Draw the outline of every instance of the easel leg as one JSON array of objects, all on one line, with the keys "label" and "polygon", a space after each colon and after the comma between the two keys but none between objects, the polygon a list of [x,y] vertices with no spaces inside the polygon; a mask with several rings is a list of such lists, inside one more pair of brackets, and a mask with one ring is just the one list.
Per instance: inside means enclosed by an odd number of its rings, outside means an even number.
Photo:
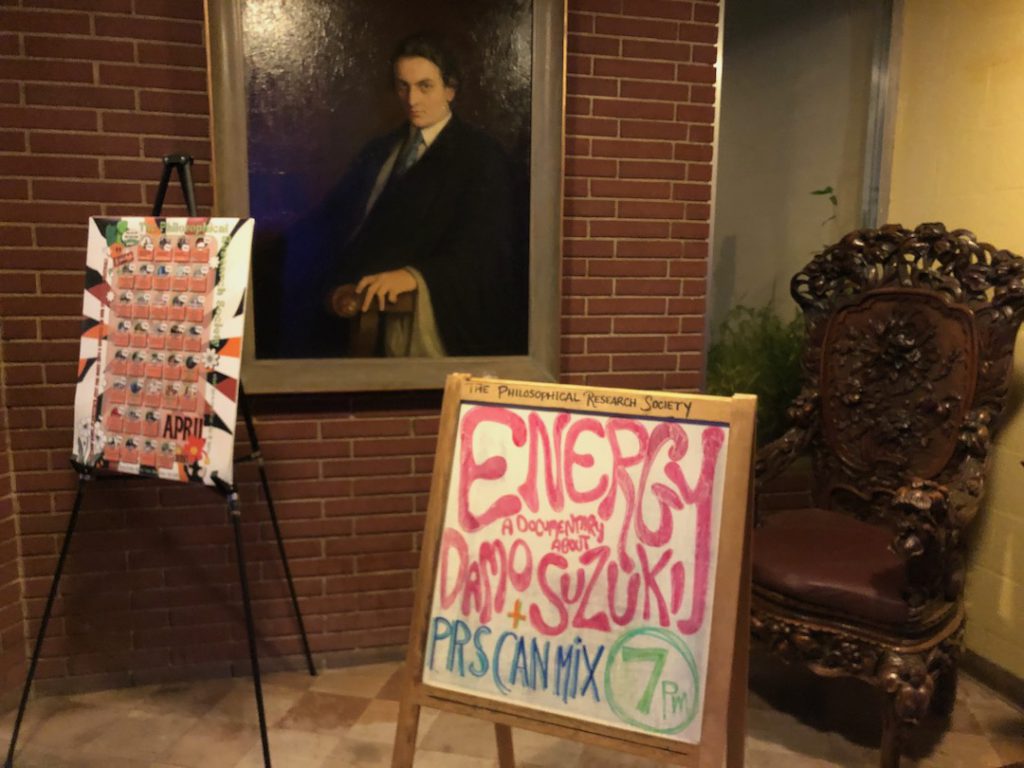
[{"label": "easel leg", "polygon": [[271,761],[261,681],[261,677],[256,643],[254,626],[244,552],[237,493],[232,490],[228,497],[229,512],[233,526],[240,580],[242,592],[254,686],[265,768],[271,768]]},{"label": "easel leg", "polygon": [[397,720],[397,727],[393,750],[391,768],[412,768],[413,764],[418,730],[420,712],[421,706],[413,700],[412,685],[405,685]]},{"label": "easel leg", "polygon": [[90,476],[80,472],[76,496],[67,527],[63,543],[42,617],[21,698],[4,767],[13,768],[14,754],[21,725],[45,635],[58,589],[61,576],[82,501],[85,483]]},{"label": "easel leg", "polygon": [[256,461],[262,487],[268,508],[293,607],[299,628],[307,663],[310,676],[316,676],[316,669],[314,664],[302,615],[299,606],[292,575],[284,546],[279,524],[269,485],[265,467],[245,392],[239,384],[239,402],[246,425],[253,457]]},{"label": "easel leg", "polygon": [[499,723],[494,724],[497,746],[499,768],[514,768],[515,762],[511,727],[507,725]]}]

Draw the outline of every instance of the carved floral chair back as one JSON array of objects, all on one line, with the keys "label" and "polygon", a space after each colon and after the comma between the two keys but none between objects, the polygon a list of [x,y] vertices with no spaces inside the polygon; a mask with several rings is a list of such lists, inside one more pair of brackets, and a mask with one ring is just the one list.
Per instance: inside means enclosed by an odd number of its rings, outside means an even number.
[{"label": "carved floral chair back", "polygon": [[[895,225],[853,232],[818,255],[792,279],[791,292],[804,314],[806,333],[802,392],[788,412],[794,427],[759,453],[757,471],[759,489],[803,451],[812,454],[811,510],[781,511],[777,519],[759,516],[754,546],[754,633],[787,658],[804,662],[823,675],[858,675],[895,696],[883,742],[883,765],[898,765],[899,723],[916,721],[924,712],[940,677],[954,671],[963,626],[964,530],[978,510],[989,443],[1002,415],[1011,369],[1014,340],[1024,312],[1024,260],[980,242],[967,230],[947,231],[942,224],[924,224],[911,231]],[[901,653],[911,638],[921,652]],[[802,553],[817,537],[819,552]]]}]

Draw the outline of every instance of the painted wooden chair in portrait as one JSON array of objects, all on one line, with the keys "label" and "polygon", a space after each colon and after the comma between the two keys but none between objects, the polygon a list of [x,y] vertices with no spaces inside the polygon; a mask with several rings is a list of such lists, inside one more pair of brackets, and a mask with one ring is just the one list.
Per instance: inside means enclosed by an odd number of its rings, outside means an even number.
[{"label": "painted wooden chair in portrait", "polygon": [[854,676],[884,691],[881,766],[898,767],[903,734],[927,712],[950,713],[956,692],[956,668],[964,631],[965,530],[978,512],[990,444],[1003,411],[1011,369],[1014,340],[1024,312],[1024,259],[979,242],[966,230],[947,231],[942,224],[921,224],[913,232],[896,225],[853,232],[812,259],[792,280],[791,292],[804,314],[806,329],[802,392],[789,410],[792,426],[784,436],[761,450],[755,470],[759,492],[801,453],[811,453],[810,507],[759,512],[754,537],[752,633],[777,654],[827,677]]}]

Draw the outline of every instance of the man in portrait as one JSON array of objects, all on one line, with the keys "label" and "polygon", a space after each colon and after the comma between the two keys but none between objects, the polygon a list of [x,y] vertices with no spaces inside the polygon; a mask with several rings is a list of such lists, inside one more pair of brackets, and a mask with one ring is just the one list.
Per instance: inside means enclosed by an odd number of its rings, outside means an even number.
[{"label": "man in portrait", "polygon": [[315,222],[302,221],[289,246],[321,254],[319,267],[306,272],[319,287],[325,313],[317,322],[314,342],[328,354],[345,354],[348,332],[343,321],[328,316],[345,291],[355,291],[360,310],[385,309],[403,297],[411,297],[411,312],[383,314],[374,348],[377,355],[426,357],[524,354],[526,350],[526,307],[527,261],[517,229],[516,209],[508,159],[497,141],[459,118],[454,109],[460,82],[455,61],[439,42],[421,34],[402,40],[390,60],[393,83],[406,120],[394,130],[369,142],[314,213]]}]

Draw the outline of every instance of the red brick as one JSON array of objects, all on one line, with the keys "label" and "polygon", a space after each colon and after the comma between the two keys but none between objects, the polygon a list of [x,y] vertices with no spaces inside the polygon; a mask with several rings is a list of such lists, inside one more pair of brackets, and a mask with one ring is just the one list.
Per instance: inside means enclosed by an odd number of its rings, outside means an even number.
[{"label": "red brick", "polygon": [[671,354],[625,354],[612,357],[613,369],[618,371],[676,370],[676,356]]},{"label": "red brick", "polygon": [[594,16],[590,14],[571,12],[568,14],[566,28],[567,33],[574,33],[589,34],[594,32]]},{"label": "red brick", "polygon": [[122,182],[96,182],[50,181],[38,180],[33,182],[33,195],[35,199],[40,200],[115,202],[143,202],[141,198],[141,187],[138,183]]},{"label": "red brick", "polygon": [[593,114],[598,117],[611,117],[656,120],[673,120],[675,109],[673,104],[653,101],[637,100],[594,98],[593,103]]},{"label": "red brick", "polygon": [[604,56],[618,56],[620,52],[620,40],[616,37],[602,37],[591,35],[569,34],[567,44],[568,52],[573,53],[590,54]]},{"label": "red brick", "polygon": [[690,86],[691,93],[690,100],[696,103],[713,104],[715,101],[715,87],[712,85],[697,85],[695,84]]},{"label": "red brick", "polygon": [[689,163],[687,167],[686,179],[690,181],[710,182],[712,178],[712,167],[710,163],[705,164],[693,163]]},{"label": "red brick", "polygon": [[679,0],[630,0],[624,9],[631,15],[649,19],[656,18],[673,19],[683,21],[692,20],[694,12],[693,3]]},{"label": "red brick", "polygon": [[0,32],[0,55],[5,56],[15,56],[20,55],[21,51],[20,35],[15,33]]},{"label": "red brick", "polygon": [[672,237],[684,239],[691,239],[706,240],[709,235],[709,227],[707,223],[702,223],[680,222],[672,222]]},{"label": "red brick", "polygon": [[719,6],[708,4],[697,4],[694,8],[693,21],[717,24],[720,18]]},{"label": "red brick", "polygon": [[207,115],[209,108],[207,93],[146,90],[140,90],[139,95],[139,105],[142,110],[150,112],[159,112],[180,114]]},{"label": "red brick", "polygon": [[0,79],[5,79],[21,81],[49,81],[93,83],[93,70],[91,62],[78,62],[35,59],[0,59]]},{"label": "red brick", "polygon": [[693,45],[692,50],[692,59],[694,62],[711,64],[717,63],[717,46],[713,45]]},{"label": "red brick", "polygon": [[28,198],[28,182],[24,179],[0,179],[0,199],[15,200],[23,200]]},{"label": "red brick", "polygon": [[48,36],[26,35],[24,40],[25,52],[28,57],[62,59],[81,59],[89,61],[134,61],[134,44],[130,41],[99,40],[92,38],[79,38],[67,36]]},{"label": "red brick", "polygon": [[608,221],[595,221],[590,223],[590,234],[594,237],[643,238],[665,239],[670,235],[670,223],[662,221],[644,221],[610,220]]},{"label": "red brick", "polygon": [[137,15],[193,20],[202,17],[202,2],[198,0],[135,0],[134,10]]},{"label": "red brick", "polygon": [[33,32],[68,35],[81,34],[89,34],[90,30],[89,16],[85,13],[76,13],[33,10],[20,10],[0,9],[0,29],[13,32]]},{"label": "red brick", "polygon": [[677,143],[674,150],[674,159],[679,160],[706,162],[710,162],[713,154],[712,147],[709,145],[687,144]]},{"label": "red brick", "polygon": [[603,96],[616,96],[618,92],[618,80],[611,78],[604,78],[580,76],[569,76],[567,80],[567,93],[574,95]]},{"label": "red brick", "polygon": [[133,90],[118,88],[99,87],[88,85],[62,85],[30,83],[25,86],[26,104],[33,105],[133,109],[135,104],[135,96]]},{"label": "red brick", "polygon": [[95,205],[80,205],[69,203],[19,203],[5,203],[5,214],[16,220],[32,223],[46,224],[55,223],[80,224],[83,229],[83,243],[85,234],[84,230],[89,217],[95,214]]},{"label": "red brick", "polygon": [[615,177],[617,170],[617,165],[614,160],[572,157],[565,157],[565,172],[567,177]]},{"label": "red brick", "polygon": [[165,43],[154,43],[138,42],[138,61],[143,64],[153,64],[165,66],[204,69],[206,65],[206,54],[204,46],[194,45],[177,45]]},{"label": "red brick", "polygon": [[26,144],[25,137],[25,132],[13,130],[0,130],[0,151],[9,152],[24,152]]},{"label": "red brick", "polygon": [[[174,138],[144,138],[143,153],[147,156],[161,159],[164,155],[176,152],[182,152],[192,155],[197,162],[194,167],[197,171],[203,165],[200,161],[208,163],[211,158],[211,146],[208,140],[189,140]],[[200,181],[198,176],[194,174],[194,180],[198,185]],[[203,181],[210,179],[208,174]]]},{"label": "red brick", "polygon": [[672,199],[677,200],[706,201],[710,200],[711,196],[711,188],[709,184],[673,183]]},{"label": "red brick", "polygon": [[626,318],[618,317],[614,319],[613,330],[614,334],[640,334],[663,333],[675,333],[679,327],[679,319],[672,317],[644,317]]},{"label": "red brick", "polygon": [[607,296],[611,294],[613,289],[613,281],[606,278],[591,278],[570,276],[563,280],[563,295],[571,297],[574,296]]},{"label": "red brick", "polygon": [[667,22],[659,20],[651,20],[606,16],[596,16],[594,28],[597,34],[615,36],[646,38],[666,40],[676,40],[678,36],[678,24],[674,22]]},{"label": "red brick", "polygon": [[79,133],[31,131],[28,136],[32,153],[56,154],[137,156],[140,149],[140,140],[136,137],[103,135],[91,133],[83,134]]},{"label": "red brick", "polygon": [[[566,71],[568,75],[588,75],[592,74],[592,66],[593,62],[592,57],[575,54],[569,54],[566,58]],[[574,92],[571,86],[567,86],[567,95],[574,96]]]},{"label": "red brick", "polygon": [[664,261],[653,259],[649,260],[633,259],[591,259],[588,263],[589,274],[594,276],[629,277],[666,277],[668,268]]},{"label": "red brick", "polygon": [[670,198],[671,192],[671,186],[668,182],[656,181],[630,181],[595,179],[590,182],[591,186],[591,193],[596,197],[656,199],[666,200]]},{"label": "red brick", "polygon": [[600,139],[594,139],[591,143],[592,154],[597,157],[636,158],[671,159],[673,152],[672,145],[663,142],[651,141]]},{"label": "red brick", "polygon": [[203,91],[206,87],[206,74],[203,70],[175,69],[153,66],[110,64],[101,64],[99,70],[99,82],[105,85],[116,85],[172,89],[190,91]]},{"label": "red brick", "polygon": [[623,10],[623,4],[624,0],[575,0],[573,7],[574,10],[602,13],[620,14]]},{"label": "red brick", "polygon": [[718,31],[716,26],[699,24],[681,23],[679,26],[679,39],[693,42],[711,44],[717,43],[718,37]]},{"label": "red brick", "polygon": [[668,42],[659,42],[648,40],[638,40],[624,39],[622,43],[622,55],[627,58],[644,59],[661,59],[676,62],[687,62],[691,60],[692,47],[690,43]]},{"label": "red brick", "polygon": [[608,240],[586,239],[580,240],[568,239],[564,241],[563,252],[566,257],[578,256],[583,257],[605,257],[612,256],[614,251],[614,245],[612,241]]},{"label": "red brick", "polygon": [[607,136],[614,137],[618,135],[619,127],[619,121],[614,119],[572,116],[566,120],[566,131],[576,136]]},{"label": "red brick", "polygon": [[96,15],[95,20],[96,35],[131,40],[153,40],[203,45],[203,29],[201,18],[191,21],[169,21],[161,19],[145,19],[134,16],[128,17],[106,16]]},{"label": "red brick", "polygon": [[688,125],[671,122],[659,122],[639,120],[621,120],[620,125],[620,134],[622,138],[631,139],[649,139],[673,141],[686,140],[689,136]]},{"label": "red brick", "polygon": [[[95,12],[132,13],[132,0],[89,0],[88,7],[90,11]],[[29,0],[32,6],[39,8],[66,9],[76,10],[82,8],[82,0]]]},{"label": "red brick", "polygon": [[714,135],[714,128],[710,125],[703,125],[689,124],[689,138],[691,142],[700,142],[709,144],[713,141]]},{"label": "red brick", "polygon": [[621,278],[615,281],[615,296],[678,296],[680,292],[680,281],[669,279],[657,279]]},{"label": "red brick", "polygon": [[563,212],[566,217],[610,218],[615,216],[615,202],[606,200],[591,200],[568,198],[564,202]]},{"label": "red brick", "polygon": [[578,373],[583,372],[602,372],[610,370],[610,357],[606,355],[575,355],[565,360],[563,364],[565,371],[570,373],[574,372]]},{"label": "red brick", "polygon": [[666,348],[665,337],[658,335],[652,336],[604,337],[592,337],[587,339],[586,344],[588,352],[595,353],[640,352],[664,352]]},{"label": "red brick", "polygon": [[588,309],[591,314],[614,315],[660,315],[665,313],[666,307],[666,301],[662,298],[612,297],[614,298],[593,298],[588,300]]},{"label": "red brick", "polygon": [[[0,242],[7,246],[27,246],[32,244],[32,230],[29,226],[8,225],[0,224]],[[0,158],[0,168],[2,168],[4,158]]]},{"label": "red brick", "polygon": [[684,83],[674,83],[626,80],[621,83],[621,95],[626,98],[639,99],[650,99],[674,102],[689,101],[691,86]]},{"label": "red brick", "polygon": [[679,162],[661,162],[624,160],[619,163],[619,176],[624,179],[680,179],[685,176],[687,165]]},{"label": "red brick", "polygon": [[[97,115],[94,111],[79,109],[46,109],[39,107],[0,107],[0,124],[9,127],[57,129],[64,130],[96,130],[98,123]],[[0,173],[4,172],[0,166]]]},{"label": "red brick", "polygon": [[19,104],[21,101],[21,85],[17,82],[0,82],[0,103],[13,104]]},{"label": "red brick", "polygon": [[696,123],[711,124],[714,122],[715,112],[714,108],[710,106],[687,104],[677,104],[675,107],[676,117],[679,121]]},{"label": "red brick", "polygon": [[[146,159],[134,160],[104,160],[103,165],[104,177],[108,179],[134,179],[149,181],[159,176],[162,166],[161,157],[159,153],[146,152],[150,156]],[[197,185],[209,182],[209,163],[201,162],[193,165],[192,177]]]},{"label": "red brick", "polygon": [[687,207],[682,203],[660,203],[652,201],[639,201],[623,200],[618,203],[618,217],[626,219],[679,219],[684,217]]},{"label": "red brick", "polygon": [[171,115],[118,112],[105,112],[101,114],[102,130],[109,133],[151,134],[174,136],[204,137],[209,135],[210,124],[206,116]]},{"label": "red brick", "polygon": [[[10,156],[0,156],[0,175],[17,176],[67,177],[94,178],[98,176],[99,170],[99,165],[96,159],[77,157],[41,157],[37,155],[12,155]],[[17,243],[4,241],[4,245],[16,245]]]},{"label": "red brick", "polygon": [[677,73],[676,78],[680,81],[692,83],[706,83],[713,84],[716,80],[716,69],[712,66],[700,64],[678,64],[676,67]]},{"label": "red brick", "polygon": [[668,62],[644,60],[640,59],[614,59],[598,58],[594,60],[593,75],[600,76],[652,80],[671,80],[675,77],[676,65]]}]

